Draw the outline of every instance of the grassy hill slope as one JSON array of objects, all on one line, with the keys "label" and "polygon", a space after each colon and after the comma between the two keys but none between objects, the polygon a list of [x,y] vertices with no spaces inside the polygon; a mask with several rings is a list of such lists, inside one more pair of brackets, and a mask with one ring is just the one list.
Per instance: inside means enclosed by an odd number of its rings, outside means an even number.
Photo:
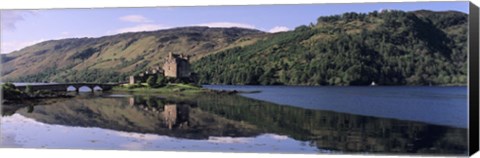
[{"label": "grassy hill slope", "polygon": [[68,82],[113,82],[124,81],[127,76],[143,71],[153,66],[160,65],[169,52],[182,53],[193,56],[193,61],[202,56],[219,51],[231,45],[242,45],[246,44],[257,36],[263,36],[263,32],[255,30],[236,28],[185,27],[149,32],[127,33],[97,38],[81,38],[57,40],[48,41],[39,43],[9,54],[2,58],[3,80],[34,82],[45,81]]}]

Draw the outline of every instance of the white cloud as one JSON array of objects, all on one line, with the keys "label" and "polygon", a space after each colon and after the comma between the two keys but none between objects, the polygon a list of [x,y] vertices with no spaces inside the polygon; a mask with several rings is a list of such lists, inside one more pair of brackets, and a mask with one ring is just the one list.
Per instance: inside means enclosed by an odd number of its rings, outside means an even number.
[{"label": "white cloud", "polygon": [[134,32],[151,31],[170,28],[160,24],[154,24],[152,23],[153,21],[141,15],[128,15],[120,17],[119,16],[119,20],[127,22],[138,23],[140,24],[131,27],[127,27],[118,29],[114,31],[108,31],[107,34],[114,34],[130,32]]},{"label": "white cloud", "polygon": [[288,27],[282,26],[276,26],[274,27],[267,32],[273,33],[280,32],[282,32],[289,31],[290,29]]},{"label": "white cloud", "polygon": [[216,27],[229,28],[233,27],[246,28],[251,29],[255,29],[257,28],[253,25],[241,23],[225,22],[213,22],[211,23],[197,24],[194,26],[199,26]]},{"label": "white cloud", "polygon": [[[267,30],[263,28],[258,28],[254,25],[244,23],[228,22],[211,22],[209,23],[193,24],[189,26],[205,26],[215,28],[230,28],[234,27],[250,29],[264,30],[264,31],[272,33],[288,31],[291,30],[287,27],[283,26],[276,26],[272,28],[269,30]],[[121,33],[131,32],[152,31],[164,29],[168,29],[173,28],[178,26],[169,26],[161,24],[148,23],[144,23],[134,26],[130,27],[122,28],[112,31],[108,31],[107,34],[109,35]]]},{"label": "white cloud", "polygon": [[2,31],[12,31],[16,29],[16,25],[17,23],[25,20],[24,17],[25,16],[29,14],[35,14],[35,11],[1,11],[0,17],[1,27]]},{"label": "white cloud", "polygon": [[[204,26],[213,27],[228,28],[235,27],[251,29],[264,30],[266,30],[262,28],[258,28],[254,25],[242,23],[228,22],[213,22],[209,23],[206,23],[193,25],[196,26]],[[282,26],[276,26],[271,29],[266,31],[272,33],[289,31],[290,30],[288,27]]]},{"label": "white cloud", "polygon": [[[147,24],[140,24],[135,26],[123,28],[118,29],[114,31],[108,31],[107,35],[108,34],[114,34],[130,32],[152,31],[173,28],[172,26],[168,26],[160,24],[153,24],[149,23]],[[213,22],[211,23],[195,24],[190,26],[200,26],[215,27],[228,28],[235,27],[253,29],[258,29],[253,25],[251,25],[242,23],[222,22]]]},{"label": "white cloud", "polygon": [[11,41],[5,42],[7,41],[2,41],[0,44],[0,52],[3,54],[10,53],[14,51],[19,50],[28,46],[29,46],[45,41],[45,39],[38,39],[40,40],[26,41]]},{"label": "white cloud", "polygon": [[151,31],[163,29],[166,29],[170,27],[168,27],[163,25],[157,24],[141,24],[139,25],[135,25],[137,26],[122,28],[118,29],[113,33],[119,33],[134,32]]},{"label": "white cloud", "polygon": [[45,41],[50,40],[54,40],[70,38],[90,37],[96,37],[98,36],[85,35],[81,36],[79,35],[73,34],[67,31],[65,31],[60,33],[55,37],[46,39],[44,38],[33,40],[28,40],[22,41],[14,40],[10,41],[2,40],[0,44],[0,53],[3,54],[10,53],[14,51],[22,49],[28,46],[29,46]]},{"label": "white cloud", "polygon": [[139,15],[126,15],[128,16],[123,16],[119,18],[119,20],[128,22],[139,23],[148,23],[152,22],[151,20],[143,16]]}]

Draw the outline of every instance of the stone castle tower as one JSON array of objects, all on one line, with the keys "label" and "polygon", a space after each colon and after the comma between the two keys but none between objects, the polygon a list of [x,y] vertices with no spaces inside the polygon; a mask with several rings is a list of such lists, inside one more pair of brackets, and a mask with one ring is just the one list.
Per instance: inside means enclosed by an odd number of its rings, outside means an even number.
[{"label": "stone castle tower", "polygon": [[189,57],[182,54],[178,55],[178,54],[169,53],[169,54],[163,66],[164,74],[165,77],[182,78],[186,78],[190,77],[191,72],[190,67],[189,61]]},{"label": "stone castle tower", "polygon": [[166,77],[177,78],[185,79],[183,78],[190,78],[192,74],[189,61],[189,56],[188,56],[181,54],[177,54],[169,53],[169,54],[164,64],[161,69],[158,65],[148,70],[137,75],[129,76],[128,81],[129,79],[129,84],[132,84],[146,82],[149,76],[160,74],[164,74],[162,75]]}]

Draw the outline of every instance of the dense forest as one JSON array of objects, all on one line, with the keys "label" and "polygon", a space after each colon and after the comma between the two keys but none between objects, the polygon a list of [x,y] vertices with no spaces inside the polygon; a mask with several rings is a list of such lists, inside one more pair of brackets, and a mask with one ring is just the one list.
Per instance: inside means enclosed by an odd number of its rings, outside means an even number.
[{"label": "dense forest", "polygon": [[293,31],[281,33],[267,37],[249,46],[232,48],[210,56],[205,57],[194,63],[195,70],[199,76],[199,82],[203,84],[278,85],[367,85],[373,82],[382,85],[453,85],[466,84],[467,76],[467,15],[459,12],[433,12],[421,10],[414,12],[392,11],[372,12],[367,14],[351,13],[346,13],[342,15],[319,17],[316,24],[298,27]]},{"label": "dense forest", "polygon": [[299,26],[290,32],[268,33],[256,30],[236,28],[187,27],[147,32],[127,33],[97,38],[86,38],[55,40],[39,43],[6,55],[2,55],[2,80],[17,82],[126,82],[128,76],[137,74],[155,66],[161,65],[169,52],[182,53],[192,56],[193,69],[197,75],[199,84],[277,85],[368,85],[373,82],[382,85],[465,85],[467,80],[467,14],[454,11],[436,12],[424,10],[409,12],[389,10],[379,12],[361,13],[345,13],[340,15],[324,16],[318,18],[316,23]]}]

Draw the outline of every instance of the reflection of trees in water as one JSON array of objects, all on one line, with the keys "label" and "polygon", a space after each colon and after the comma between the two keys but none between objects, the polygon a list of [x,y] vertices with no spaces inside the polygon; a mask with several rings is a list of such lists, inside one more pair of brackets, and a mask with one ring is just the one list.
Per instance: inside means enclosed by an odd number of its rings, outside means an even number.
[{"label": "reflection of trees in water", "polygon": [[[2,108],[1,112],[2,116],[10,116],[14,114],[15,114],[15,113],[19,108],[20,110],[20,107],[12,106],[8,106],[2,105],[1,108]],[[24,107],[26,106],[21,106]]]},{"label": "reflection of trees in water", "polygon": [[32,113],[27,113],[28,109],[20,110],[21,115],[34,118],[40,122],[76,126],[98,127],[117,130],[144,133],[152,133],[182,138],[197,139],[206,139],[210,136],[227,136],[238,137],[253,136],[265,133],[274,133],[291,137],[298,140],[307,141],[321,149],[328,149],[346,152],[414,153],[432,153],[465,154],[467,149],[467,133],[464,129],[433,125],[418,122],[379,118],[326,111],[312,110],[288,106],[284,106],[246,98],[235,95],[215,95],[211,94],[179,98],[166,98],[139,96],[131,98],[111,98],[75,99],[69,100],[65,103],[48,106],[37,106]]},{"label": "reflection of trees in water", "polygon": [[287,135],[295,139],[300,140],[311,141],[320,148],[352,152],[381,152],[388,153],[392,152],[409,153],[447,153],[464,154],[467,150],[467,134],[466,129],[454,128],[443,126],[432,125],[418,122],[378,118],[326,111],[312,110],[287,106],[281,106],[274,104],[236,96],[235,95],[209,96],[196,96],[198,107],[205,111],[211,112],[232,120],[249,122],[267,132]]},{"label": "reflection of trees in water", "polygon": [[3,104],[0,106],[1,108],[1,115],[4,116],[10,116],[16,113],[16,111],[23,108],[27,108],[29,113],[33,112],[34,110],[34,106],[41,104],[44,105],[53,104],[59,102],[65,101],[64,97],[59,99],[40,99],[30,100],[26,100],[16,103]]}]

